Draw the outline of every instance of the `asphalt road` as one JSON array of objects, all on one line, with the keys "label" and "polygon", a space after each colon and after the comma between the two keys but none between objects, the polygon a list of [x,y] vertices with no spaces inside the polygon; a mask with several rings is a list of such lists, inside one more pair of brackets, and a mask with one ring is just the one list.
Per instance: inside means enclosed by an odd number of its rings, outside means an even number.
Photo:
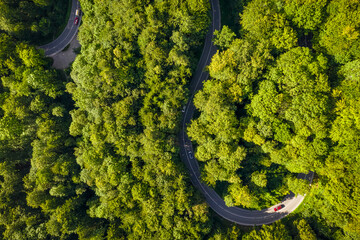
[{"label": "asphalt road", "polygon": [[[201,182],[200,170],[198,162],[195,158],[192,144],[186,133],[186,125],[189,124],[193,116],[195,108],[193,104],[193,98],[196,92],[203,87],[203,82],[207,80],[209,75],[208,73],[203,71],[210,62],[213,55],[216,53],[217,49],[212,43],[213,34],[214,30],[220,30],[221,26],[221,17],[219,0],[210,0],[212,8],[212,23],[208,33],[206,36],[204,48],[195,73],[190,84],[190,92],[191,96],[185,108],[182,123],[182,128],[180,134],[180,153],[182,161],[184,162],[190,173],[190,177],[192,182],[197,189],[201,191],[210,207],[220,216],[230,221],[241,225],[252,226],[272,223],[286,216],[293,211],[300,205],[304,198],[305,197],[300,195],[296,196],[292,193],[286,196],[282,202],[271,207],[260,211],[255,210],[255,211],[234,207],[230,207],[226,206],[224,201],[212,188]],[[309,172],[308,174],[299,174],[297,178],[307,179],[311,183],[313,176],[313,172]],[[274,212],[274,206],[283,205],[284,207],[276,212]]]},{"label": "asphalt road", "polygon": [[38,47],[45,50],[45,55],[50,57],[62,51],[73,39],[76,35],[79,26],[81,21],[81,13],[79,17],[79,22],[76,26],[74,23],[75,17],[75,13],[77,8],[80,8],[80,3],[76,0],[72,0],[72,4],[70,16],[67,25],[64,30],[58,38],[51,42],[45,45]]}]

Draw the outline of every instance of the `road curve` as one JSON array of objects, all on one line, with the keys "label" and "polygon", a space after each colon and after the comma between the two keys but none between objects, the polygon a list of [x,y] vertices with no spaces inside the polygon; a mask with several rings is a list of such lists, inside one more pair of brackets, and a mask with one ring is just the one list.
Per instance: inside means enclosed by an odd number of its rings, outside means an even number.
[{"label": "road curve", "polygon": [[79,17],[79,22],[76,26],[74,23],[75,17],[75,13],[77,8],[80,8],[80,4],[78,0],[72,0],[72,3],[70,16],[67,25],[64,30],[58,38],[51,42],[45,45],[38,47],[45,50],[45,55],[50,57],[62,51],[73,39],[76,35],[81,21],[81,13]]},{"label": "road curve", "polygon": [[[252,226],[272,223],[286,216],[293,211],[300,205],[304,198],[305,197],[300,195],[296,196],[292,193],[286,196],[282,202],[276,205],[276,206],[281,204],[285,206],[280,210],[274,213],[273,207],[259,211],[257,210],[253,211],[235,207],[230,207],[226,206],[224,201],[212,188],[201,182],[200,169],[198,163],[193,154],[194,153],[192,144],[186,132],[186,126],[192,119],[195,108],[193,102],[193,98],[196,92],[203,87],[203,82],[207,80],[209,75],[208,72],[204,72],[205,67],[210,63],[212,56],[216,53],[217,49],[212,43],[213,33],[216,30],[220,30],[221,26],[221,17],[219,0],[210,0],[212,11],[212,22],[208,33],[206,36],[204,48],[195,73],[190,84],[190,93],[191,95],[188,102],[185,107],[185,110],[181,124],[180,141],[180,155],[182,160],[185,164],[189,171],[191,180],[195,187],[204,195],[207,202],[212,209],[220,216],[230,221],[241,225]],[[299,174],[297,178],[308,179],[311,183],[313,176],[313,172],[309,172],[309,174]]]}]

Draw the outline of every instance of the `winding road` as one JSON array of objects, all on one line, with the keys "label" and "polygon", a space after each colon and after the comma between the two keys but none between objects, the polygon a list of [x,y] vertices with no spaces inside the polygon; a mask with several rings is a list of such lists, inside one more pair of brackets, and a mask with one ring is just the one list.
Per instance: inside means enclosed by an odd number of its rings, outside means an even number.
[{"label": "winding road", "polygon": [[74,24],[75,16],[76,9],[80,8],[80,4],[78,0],[72,0],[72,3],[70,16],[67,25],[64,30],[58,38],[51,42],[45,45],[38,47],[45,50],[45,55],[49,57],[50,57],[62,51],[73,39],[76,35],[81,21],[81,15],[80,13],[79,20],[79,21],[77,25]]},{"label": "winding road", "polygon": [[[204,72],[205,67],[210,63],[212,56],[216,53],[217,49],[212,43],[213,33],[216,30],[220,30],[221,26],[221,17],[219,0],[210,0],[212,9],[212,22],[208,33],[206,37],[204,48],[195,73],[190,84],[190,91],[191,97],[186,105],[183,117],[180,136],[180,153],[182,161],[184,162],[190,173],[191,180],[195,187],[204,195],[207,202],[212,209],[220,216],[230,221],[241,225],[252,226],[272,223],[286,216],[296,209],[301,203],[305,197],[300,195],[296,196],[292,193],[286,196],[282,202],[276,205],[284,205],[283,209],[274,212],[274,206],[260,211],[256,210],[255,211],[234,207],[230,207],[226,206],[224,200],[211,188],[202,182],[201,183],[200,169],[198,163],[193,154],[193,147],[191,142],[186,133],[186,125],[189,124],[193,116],[195,108],[193,102],[193,98],[196,92],[203,87],[203,82],[207,80],[209,76],[208,72]],[[299,174],[298,178],[309,180],[311,184],[314,173],[310,172],[307,174]]]},{"label": "winding road", "polygon": [[[222,217],[230,221],[241,225],[252,226],[272,223],[286,216],[297,208],[303,200],[304,196],[296,196],[292,193],[286,196],[282,202],[276,205],[285,205],[281,210],[274,212],[273,207],[259,211],[246,210],[238,207],[230,207],[226,206],[224,201],[212,188],[201,182],[200,169],[198,163],[193,154],[193,147],[191,142],[186,133],[186,126],[191,120],[193,116],[195,108],[192,100],[196,92],[203,87],[203,82],[207,80],[209,76],[208,72],[203,71],[210,62],[212,57],[217,51],[216,47],[212,44],[213,32],[221,29],[221,17],[219,0],[210,0],[212,8],[212,23],[206,38],[204,48],[195,73],[190,84],[190,90],[191,96],[186,106],[182,122],[180,137],[180,152],[181,158],[189,170],[191,180],[195,187],[201,191],[210,207],[218,214]],[[72,0],[72,6],[70,16],[66,27],[62,33],[57,39],[50,43],[39,47],[45,50],[45,56],[52,56],[63,50],[72,40],[76,35],[81,19],[79,15],[79,22],[76,26],[74,23],[76,9],[80,8],[79,0]],[[314,173],[309,171],[309,174],[299,174],[297,178],[308,179],[311,184]]]}]

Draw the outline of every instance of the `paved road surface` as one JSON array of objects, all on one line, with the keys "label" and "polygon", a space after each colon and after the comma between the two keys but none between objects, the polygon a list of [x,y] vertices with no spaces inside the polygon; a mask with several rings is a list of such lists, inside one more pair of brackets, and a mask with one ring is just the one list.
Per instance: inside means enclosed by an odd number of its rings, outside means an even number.
[{"label": "paved road surface", "polygon": [[[208,73],[203,71],[210,62],[212,56],[216,53],[217,49],[212,43],[213,31],[221,29],[221,20],[219,0],[210,0],[212,8],[212,23],[209,31],[206,37],[204,48],[195,73],[190,84],[190,90],[191,96],[186,106],[182,122],[182,127],[180,135],[180,149],[181,158],[189,170],[191,180],[195,187],[201,191],[210,207],[218,214],[229,221],[242,225],[252,226],[256,225],[269,224],[278,220],[286,216],[293,211],[300,205],[304,198],[304,196],[294,196],[294,194],[287,195],[282,202],[275,206],[282,204],[284,208],[276,212],[273,211],[274,206],[260,211],[255,211],[247,210],[236,207],[230,207],[226,206],[223,199],[211,188],[201,182],[200,169],[198,163],[193,154],[193,147],[186,133],[186,125],[191,121],[195,108],[192,101],[195,93],[203,87],[203,82],[207,80],[208,76]],[[311,172],[308,174],[299,174],[298,178],[308,179],[311,183],[314,174]]]},{"label": "paved road surface", "polygon": [[76,35],[79,26],[81,21],[81,15],[79,18],[79,22],[76,26],[74,23],[75,17],[75,13],[77,8],[80,8],[80,3],[76,0],[72,0],[72,4],[70,16],[67,25],[64,30],[59,37],[50,43],[47,44],[39,47],[45,50],[45,55],[48,56],[52,56],[62,51],[73,39]]},{"label": "paved road surface", "polygon": [[77,38],[75,36],[74,38],[70,43],[70,44],[69,48],[58,53],[52,56],[53,62],[53,63],[52,67],[56,69],[60,69],[62,70],[68,68],[72,62],[74,62],[75,59],[77,54],[75,53],[75,49],[79,48],[81,46]]}]

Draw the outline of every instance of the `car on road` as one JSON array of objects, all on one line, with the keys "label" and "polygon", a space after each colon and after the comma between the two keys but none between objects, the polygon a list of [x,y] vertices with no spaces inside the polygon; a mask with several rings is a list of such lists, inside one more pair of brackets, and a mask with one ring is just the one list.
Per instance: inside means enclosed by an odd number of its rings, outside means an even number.
[{"label": "car on road", "polygon": [[182,112],[185,112],[186,108],[186,106],[183,106]]},{"label": "car on road", "polygon": [[74,23],[76,26],[79,22],[79,18],[77,16],[74,21]]},{"label": "car on road", "polygon": [[80,9],[78,9],[80,8],[76,9],[75,15],[78,16],[80,16]]},{"label": "car on road", "polygon": [[188,154],[190,159],[193,159],[194,158],[192,152],[193,151],[189,151]]},{"label": "car on road", "polygon": [[280,205],[276,207],[274,209],[275,212],[283,208],[283,205]]}]

